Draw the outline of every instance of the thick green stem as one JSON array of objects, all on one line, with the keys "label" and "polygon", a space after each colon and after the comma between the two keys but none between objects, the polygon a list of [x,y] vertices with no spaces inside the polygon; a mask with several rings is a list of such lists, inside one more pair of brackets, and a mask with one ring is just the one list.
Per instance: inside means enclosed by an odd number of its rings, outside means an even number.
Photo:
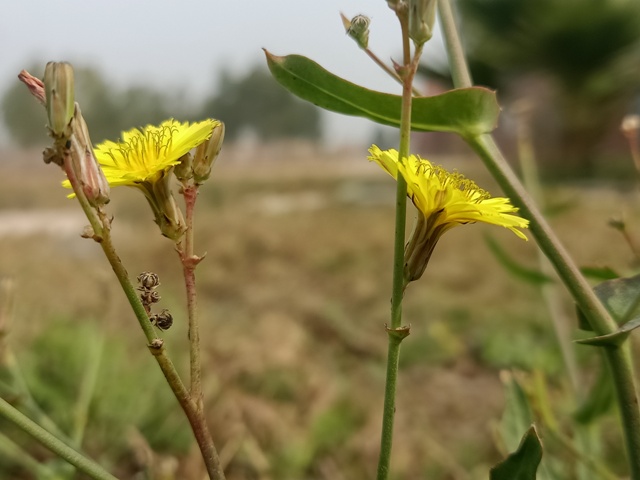
[{"label": "thick green stem", "polygon": [[389,338],[386,375],[386,383],[384,401],[381,440],[381,447],[378,466],[377,477],[378,480],[383,480],[388,478],[393,438],[393,434],[395,407],[395,396],[397,380],[401,338],[393,335],[389,331]]},{"label": "thick green stem", "polygon": [[[380,453],[377,474],[377,480],[384,480],[388,478],[393,438],[393,432],[395,412],[395,403],[400,347],[402,339],[409,334],[409,329],[401,326],[402,320],[402,301],[406,285],[404,275],[404,257],[406,220],[407,184],[402,175],[397,174],[395,233],[391,309],[391,325],[387,328],[388,338],[388,351]],[[412,60],[411,55],[406,16],[398,14],[402,30],[403,46],[403,66],[400,73],[403,83],[403,89],[400,134],[399,155],[398,161],[403,162],[410,152],[411,115],[412,101],[412,88],[413,80],[422,48],[418,46]]]},{"label": "thick green stem", "polygon": [[0,415],[14,424],[40,442],[40,443],[90,477],[97,480],[117,480],[117,478],[109,473],[96,463],[78,452],[67,445],[14,408],[7,402],[0,397]]},{"label": "thick green stem", "polygon": [[[490,134],[465,139],[482,159],[486,166],[503,190],[520,209],[524,217],[530,220],[530,229],[540,248],[551,262],[560,277],[594,330],[599,335],[608,334],[617,329],[617,325],[598,299],[525,190],[505,160]],[[640,413],[635,382],[630,359],[624,348],[604,348],[604,353],[610,367],[621,416],[631,475],[632,480],[640,480]],[[448,0],[439,0],[439,8],[455,86],[460,87],[470,87],[471,82],[462,47]]]},{"label": "thick green stem", "polygon": [[449,0],[438,0],[438,13],[444,37],[445,44],[449,59],[451,73],[454,85],[458,88],[472,85],[472,80],[467,65],[465,56],[458,37],[455,17]]}]

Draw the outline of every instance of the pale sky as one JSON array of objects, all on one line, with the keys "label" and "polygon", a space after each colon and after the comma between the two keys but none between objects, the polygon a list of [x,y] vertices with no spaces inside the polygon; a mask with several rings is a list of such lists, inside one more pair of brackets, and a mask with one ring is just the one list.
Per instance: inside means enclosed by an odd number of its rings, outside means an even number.
[{"label": "pale sky", "polygon": [[[223,66],[241,74],[259,62],[264,63],[263,47],[277,55],[294,53],[306,55],[334,73],[366,87],[398,94],[400,87],[380,71],[344,32],[338,13],[342,12],[349,18],[359,13],[371,17],[370,47],[383,59],[399,58],[400,40],[398,22],[385,0],[257,0],[251,1],[183,0],[5,0],[0,8],[0,95],[6,90],[21,69],[31,65],[64,60],[95,67],[108,79],[120,85],[149,82],[155,87],[185,91],[194,102],[209,92],[217,77],[217,71]],[[371,131],[371,124],[365,120],[328,114],[326,132],[337,143],[364,141]],[[426,54],[441,50],[440,39],[435,39]]]}]

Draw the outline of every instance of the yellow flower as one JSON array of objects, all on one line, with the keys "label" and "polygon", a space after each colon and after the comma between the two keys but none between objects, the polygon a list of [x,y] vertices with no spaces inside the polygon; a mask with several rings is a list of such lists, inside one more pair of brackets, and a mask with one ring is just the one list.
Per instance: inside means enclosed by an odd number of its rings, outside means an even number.
[{"label": "yellow flower", "polygon": [[528,240],[521,230],[528,227],[528,221],[516,215],[518,209],[511,204],[509,199],[501,197],[491,198],[489,194],[474,183],[458,173],[451,173],[413,154],[400,163],[397,150],[382,151],[375,145],[370,148],[370,159],[377,163],[395,179],[400,171],[407,184],[407,194],[420,213],[411,238],[405,249],[405,278],[407,283],[420,278],[440,236],[453,227],[469,223],[482,222],[507,228],[522,239]]},{"label": "yellow flower", "polygon": [[[155,220],[164,235],[176,241],[180,239],[185,229],[183,217],[174,200],[170,186],[172,168],[181,162],[181,158],[191,150],[205,142],[211,137],[213,131],[221,122],[211,119],[189,124],[170,119],[157,126],[149,125],[141,129],[136,128],[122,133],[122,138],[119,142],[106,141],[95,147],[95,156],[103,171],[110,186],[118,186],[122,185],[136,187],[143,192],[153,211]],[[62,184],[67,188],[71,185],[66,181]]]},{"label": "yellow flower", "polygon": [[180,158],[194,148],[206,141],[211,135],[213,130],[221,122],[211,119],[191,124],[187,122],[183,123],[170,119],[157,126],[148,125],[141,130],[136,128],[122,133],[122,138],[120,142],[105,141],[96,147],[96,156],[111,186],[125,185],[136,186],[142,182],[154,182],[164,175],[170,168],[180,163]]}]

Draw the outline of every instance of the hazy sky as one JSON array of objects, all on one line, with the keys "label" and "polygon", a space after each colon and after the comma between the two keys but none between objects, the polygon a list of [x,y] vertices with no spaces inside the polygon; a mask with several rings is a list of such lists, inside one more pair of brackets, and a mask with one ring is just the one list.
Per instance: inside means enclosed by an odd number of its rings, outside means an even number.
[{"label": "hazy sky", "polygon": [[[252,1],[186,0],[17,0],[3,2],[0,13],[0,95],[13,82],[20,69],[52,60],[65,60],[98,68],[106,78],[120,85],[148,82],[156,87],[186,91],[189,98],[195,101],[209,91],[217,78],[217,70],[224,67],[241,74],[258,62],[264,62],[263,47],[278,55],[293,53],[306,55],[338,75],[370,88],[398,93],[400,88],[375,66],[345,33],[339,17],[341,11],[349,18],[360,13],[371,17],[370,47],[383,59],[399,58],[400,43],[398,22],[384,0],[256,0]],[[329,135],[343,142],[353,139],[362,141],[371,125],[366,120],[338,118],[333,114],[328,116]]]}]

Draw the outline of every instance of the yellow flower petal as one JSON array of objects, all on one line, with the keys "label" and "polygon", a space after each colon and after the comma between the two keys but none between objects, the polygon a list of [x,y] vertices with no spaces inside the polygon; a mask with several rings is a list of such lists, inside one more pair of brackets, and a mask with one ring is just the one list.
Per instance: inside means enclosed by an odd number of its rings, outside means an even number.
[{"label": "yellow flower petal", "polygon": [[157,126],[148,125],[142,129],[133,129],[122,133],[122,141],[118,142],[106,141],[96,147],[96,158],[102,167],[109,182],[112,186],[123,185],[132,185],[146,181],[152,181],[159,177],[161,173],[178,164],[182,156],[208,139],[211,135],[214,127],[220,123],[216,120],[208,119],[204,121],[191,124],[187,122],[183,123],[170,119]]},{"label": "yellow flower petal", "polygon": [[477,186],[474,182],[455,172],[451,173],[415,155],[411,155],[403,162],[399,162],[397,150],[382,151],[375,145],[370,148],[370,160],[374,161],[393,177],[397,178],[398,171],[407,181],[407,195],[425,218],[430,219],[429,232],[438,232],[439,236],[448,229],[461,224],[480,222],[501,226],[509,229],[520,238],[528,239],[520,230],[528,227],[528,220],[515,215],[519,210],[511,204],[509,199],[501,197],[491,198],[489,194]]}]

